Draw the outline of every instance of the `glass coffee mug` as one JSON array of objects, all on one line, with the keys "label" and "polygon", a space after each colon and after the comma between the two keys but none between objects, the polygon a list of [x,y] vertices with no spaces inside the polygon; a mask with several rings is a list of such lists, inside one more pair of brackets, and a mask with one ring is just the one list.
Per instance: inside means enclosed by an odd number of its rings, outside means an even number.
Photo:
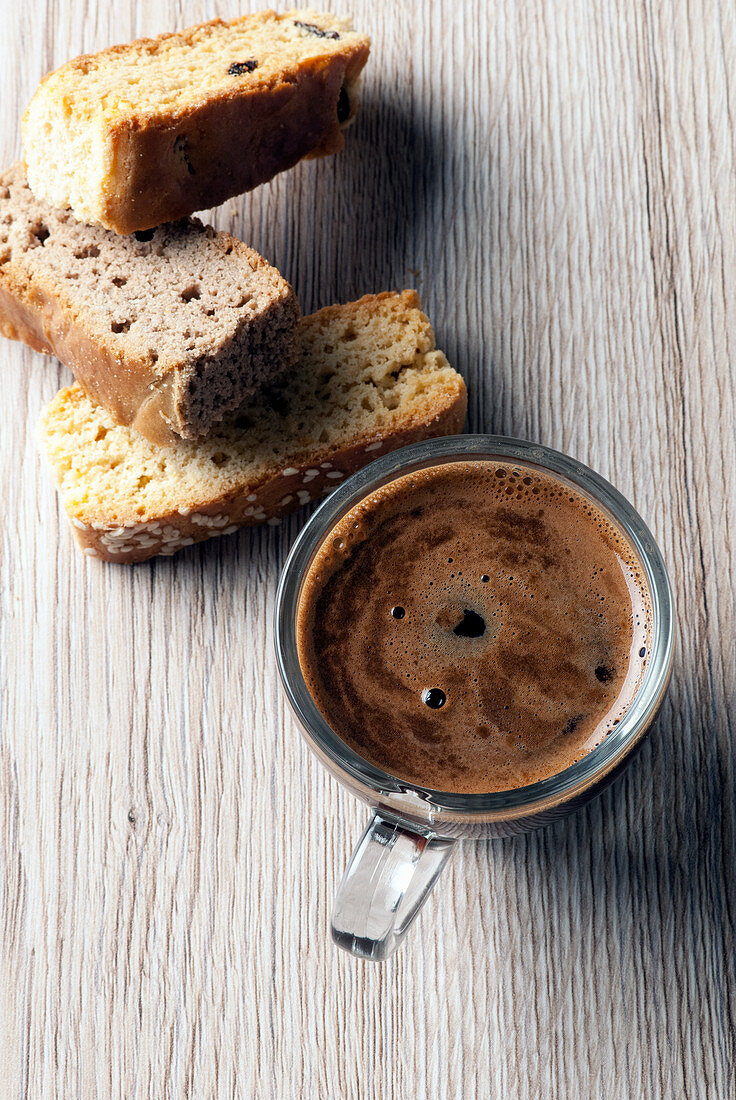
[{"label": "glass coffee mug", "polygon": [[[672,598],[663,559],[647,527],[629,503],[604,479],[580,463],[548,448],[507,438],[469,435],[434,439],[387,454],[347,479],[312,515],[291,550],[279,585],[276,610],[276,649],[281,679],[309,747],[339,781],[372,808],[372,817],[352,857],[337,892],[332,917],[332,936],[337,944],[359,957],[381,960],[391,955],[403,938],[459,840],[507,836],[540,827],[575,810],[595,796],[617,776],[639,746],[660,705],[669,679],[673,641]],[[424,788],[384,772],[354,752],[326,722],[307,688],[297,654],[296,624],[301,590],[315,553],[340,519],[359,501],[394,479],[435,465],[471,460],[515,462],[548,473],[594,501],[623,532],[638,556],[649,587],[652,614],[650,653],[638,691],[617,726],[587,755],[563,771],[534,784],[501,792],[458,794]]]}]

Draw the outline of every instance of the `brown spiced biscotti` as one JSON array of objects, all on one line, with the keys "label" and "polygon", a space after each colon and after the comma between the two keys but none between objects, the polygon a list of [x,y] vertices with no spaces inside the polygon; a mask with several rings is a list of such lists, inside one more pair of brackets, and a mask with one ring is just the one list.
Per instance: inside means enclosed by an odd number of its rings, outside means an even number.
[{"label": "brown spiced biscotti", "polygon": [[383,453],[417,440],[461,431],[466,413],[466,390],[462,379],[436,347],[433,332],[414,291],[367,296],[351,304],[328,307],[299,322],[297,367],[269,396],[241,409],[236,419],[200,444],[179,441],[158,447],[113,421],[75,386],[62,390],[45,411],[40,426],[40,444],[55,476],[62,502],[80,545],[89,556],[116,562],[139,562],[159,554],[169,555],[190,544],[252,524],[278,523],[282,516],[334,488],[346,476]]},{"label": "brown spiced biscotti", "polygon": [[344,144],[342,132],[357,110],[357,80],[369,54],[369,39],[352,30],[349,19],[306,9],[278,14],[272,11],[246,15],[228,22],[217,20],[153,39],[144,39],[73,60],[45,77],[24,114],[22,133],[28,177],[35,195],[55,205],[71,207],[77,218],[127,235],[213,206],[263,183],[306,157],[337,153]]},{"label": "brown spiced biscotti", "polygon": [[24,341],[37,350],[54,354],[71,369],[88,394],[111,413],[113,419],[161,443],[175,436],[198,439],[290,364],[299,309],[292,287],[260,255],[232,237],[189,218],[126,238],[76,221],[69,211],[53,208],[33,197],[19,164],[0,175],[0,333]]}]

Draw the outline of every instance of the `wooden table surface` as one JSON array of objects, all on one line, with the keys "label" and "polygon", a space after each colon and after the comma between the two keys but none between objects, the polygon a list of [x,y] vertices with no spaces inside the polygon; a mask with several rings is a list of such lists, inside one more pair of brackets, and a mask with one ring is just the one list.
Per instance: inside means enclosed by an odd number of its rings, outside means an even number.
[{"label": "wooden table surface", "polygon": [[[735,873],[734,586],[736,271],[736,9],[724,0],[509,0],[421,3],[351,0],[355,22],[374,38],[361,114],[339,157],[307,163],[211,216],[264,253],[294,283],[305,311],[371,291],[416,285],[449,358],[469,382],[469,429],[530,438],[571,453],[612,480],[650,522],[670,567],[677,604],[677,655],[671,691],[644,751],[612,789],[580,813],[532,836],[461,846],[401,952],[384,967],[354,961],[330,945],[327,931],[333,891],[367,815],[307,754],[279,689],[270,635],[277,577],[304,515],[136,567],[105,566],[78,553],[35,448],[34,425],[42,406],[70,376],[64,368],[16,344],[1,342],[2,565],[0,767],[2,1097],[385,1098],[733,1098]],[[1,0],[0,139],[4,163],[20,155],[19,115],[44,73],[77,53],[252,7],[234,0]]]}]

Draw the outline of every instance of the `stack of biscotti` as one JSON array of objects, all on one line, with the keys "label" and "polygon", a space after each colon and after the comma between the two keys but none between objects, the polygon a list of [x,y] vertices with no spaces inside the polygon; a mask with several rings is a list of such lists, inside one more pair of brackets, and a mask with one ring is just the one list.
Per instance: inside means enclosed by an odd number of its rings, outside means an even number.
[{"label": "stack of biscotti", "polygon": [[46,410],[40,426],[40,443],[56,478],[65,510],[84,553],[111,561],[138,562],[248,525],[279,522],[281,517],[336,487],[342,479],[379,455],[417,440],[460,432],[466,415],[466,390],[462,379],[436,347],[432,328],[414,291],[370,295],[350,304],[330,306],[302,319],[297,328],[297,361],[293,371],[199,444],[180,439],[159,446],[116,422],[77,385],[61,391]]},{"label": "stack of biscotti", "polygon": [[414,440],[461,430],[466,402],[464,383],[435,347],[433,332],[414,292],[375,295],[301,319],[294,291],[276,270],[246,245],[187,216],[193,211],[255,186],[302,158],[334,152],[342,145],[341,129],[356,113],[356,80],[367,58],[368,42],[337,17],[304,10],[280,15],[270,12],[202,26],[78,59],[46,78],[25,114],[23,131],[27,173],[17,164],[0,177],[0,332],[57,356],[72,369],[78,384],[61,391],[42,417],[41,442],[78,541],[88,555],[118,562],[138,562],[250,524],[273,521],[326,491],[375,455]]}]

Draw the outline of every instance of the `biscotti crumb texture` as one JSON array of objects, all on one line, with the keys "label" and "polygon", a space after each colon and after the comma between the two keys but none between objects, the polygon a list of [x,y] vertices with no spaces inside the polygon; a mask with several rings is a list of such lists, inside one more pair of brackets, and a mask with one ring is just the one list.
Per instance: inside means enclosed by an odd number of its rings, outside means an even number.
[{"label": "biscotti crumb texture", "polygon": [[225,22],[217,20],[154,39],[144,39],[73,60],[45,77],[24,114],[22,133],[28,179],[35,194],[54,205],[71,207],[78,219],[124,233],[145,229],[218,204],[272,178],[304,157],[332,154],[343,147],[342,130],[356,112],[358,77],[368,57],[370,40],[352,30],[348,19],[306,9],[279,14],[269,10]]},{"label": "biscotti crumb texture", "polygon": [[436,347],[432,330],[414,291],[368,296],[347,305],[329,307],[299,322],[297,367],[268,397],[243,408],[232,423],[222,427],[204,443],[177,442],[158,447],[114,423],[75,386],[62,390],[44,413],[40,427],[40,446],[50,465],[78,542],[89,556],[117,562],[139,562],[248,525],[279,522],[284,515],[333,489],[349,474],[381,454],[416,440],[460,432],[466,412],[466,390],[462,379]]},{"label": "biscotti crumb texture", "polygon": [[69,211],[53,208],[33,197],[19,164],[0,175],[0,333],[56,355],[71,369],[89,395],[108,409],[114,419],[161,443],[175,436],[198,439],[290,364],[299,309],[293,290],[273,267],[241,242],[189,218],[126,238],[76,221]]}]

